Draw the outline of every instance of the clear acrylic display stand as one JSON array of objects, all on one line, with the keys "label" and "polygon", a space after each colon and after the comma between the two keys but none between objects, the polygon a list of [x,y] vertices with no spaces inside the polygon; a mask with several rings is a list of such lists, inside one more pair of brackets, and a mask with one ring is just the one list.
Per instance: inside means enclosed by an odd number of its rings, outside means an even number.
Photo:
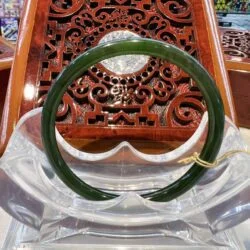
[{"label": "clear acrylic display stand", "polygon": [[[113,200],[98,202],[88,201],[75,194],[59,180],[44,153],[40,134],[41,124],[41,109],[36,109],[26,114],[19,122],[4,155],[0,160],[0,205],[14,218],[4,245],[4,249],[244,249],[244,243],[239,238],[237,233],[233,228],[249,218],[250,194],[250,157],[242,152],[224,161],[217,167],[208,171],[195,187],[188,192],[176,199],[169,202],[161,203],[154,202],[141,198],[140,194],[156,190],[169,184],[185,173],[191,165],[182,166],[177,161],[200,151],[206,136],[207,117],[205,114],[199,127],[193,136],[179,148],[161,155],[150,155],[140,152],[127,142],[123,142],[110,151],[98,154],[91,154],[78,151],[68,144],[61,136],[57,133],[58,144],[64,158],[78,176],[93,186],[121,195]],[[223,144],[219,155],[232,150],[243,150],[247,149],[241,138],[238,130],[228,118],[226,124]]]},{"label": "clear acrylic display stand", "polygon": [[39,233],[35,230],[18,222],[14,219],[9,230],[8,236],[6,239],[3,249],[6,250],[12,249],[19,250],[80,250],[84,249],[93,250],[98,250],[105,249],[109,250],[114,249],[135,250],[139,249],[154,250],[182,249],[221,250],[234,249],[245,250],[250,249],[250,240],[248,236],[250,225],[250,221],[233,228],[217,234],[211,239],[208,238],[207,241],[193,240],[188,241],[183,239],[186,231],[180,231],[179,234],[174,235],[173,232],[160,228],[152,234],[147,233],[136,237],[129,236],[125,237],[114,235],[106,235],[88,228],[84,230],[79,230],[76,234],[72,234],[68,237],[60,236],[60,231],[54,240],[41,243],[37,242],[29,243],[35,240],[33,238],[35,235],[39,239]]}]

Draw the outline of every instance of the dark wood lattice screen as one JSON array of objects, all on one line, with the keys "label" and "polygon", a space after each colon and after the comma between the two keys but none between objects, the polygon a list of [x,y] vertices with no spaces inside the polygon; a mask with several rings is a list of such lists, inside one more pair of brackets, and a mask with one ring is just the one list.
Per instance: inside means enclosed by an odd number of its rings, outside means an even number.
[{"label": "dark wood lattice screen", "polygon": [[[81,78],[71,84],[61,103],[57,118],[59,131],[66,137],[87,138],[100,138],[113,137],[129,139],[138,139],[173,140],[178,139],[185,140],[191,136],[199,124],[206,107],[200,93],[191,78],[177,67],[159,59],[138,56],[136,57],[127,57],[121,61],[113,59],[98,64],[89,69]],[[98,0],[46,0],[38,2],[35,24],[29,54],[25,81],[36,86],[37,93],[36,97],[30,101],[23,99],[21,115],[36,107],[42,106],[49,89],[62,69],[80,54],[105,41],[130,37],[144,37],[160,40],[175,45],[184,50],[202,62],[212,75],[214,75],[214,67],[206,30],[206,24],[199,9],[202,4],[192,0],[177,0],[173,1],[159,0]],[[197,10],[194,16],[194,6]],[[197,21],[197,17],[202,19]]]}]

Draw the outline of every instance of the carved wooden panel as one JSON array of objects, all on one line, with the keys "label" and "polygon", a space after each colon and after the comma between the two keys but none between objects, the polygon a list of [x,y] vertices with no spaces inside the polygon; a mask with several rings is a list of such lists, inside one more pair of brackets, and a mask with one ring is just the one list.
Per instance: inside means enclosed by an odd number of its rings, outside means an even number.
[{"label": "carved wooden panel", "polygon": [[[205,109],[201,95],[188,75],[175,66],[155,58],[139,57],[132,56],[115,62],[111,60],[93,67],[70,87],[64,97],[58,115],[58,122],[65,124],[80,125],[84,127],[103,127],[156,128],[188,127],[197,128]],[[35,102],[37,106],[41,106],[51,85],[57,76],[68,63],[78,55],[82,53],[104,41],[136,36],[151,38],[164,41],[177,46],[197,57],[197,45],[193,26],[192,5],[188,0],[166,2],[161,0],[153,1],[92,1],[50,1],[50,6],[46,29],[42,60],[40,71],[39,93]],[[133,63],[139,61],[139,68]],[[120,68],[116,66],[123,64]]]},{"label": "carved wooden panel", "polygon": [[235,104],[235,108],[237,113],[239,126],[250,128],[250,116],[249,109],[250,105],[249,98],[249,94],[248,94],[250,90],[249,86],[250,80],[250,31],[247,31],[235,29],[230,29],[222,28],[221,30],[222,42],[226,60],[226,65],[228,70],[231,83],[232,93],[234,98]]},{"label": "carved wooden panel", "polygon": [[250,31],[244,31],[233,29],[221,29],[222,33],[222,41],[223,49],[225,54],[230,61],[230,59],[234,60],[234,58],[237,60],[241,59],[241,61],[250,63]]},{"label": "carved wooden panel", "polygon": [[[148,37],[174,44],[197,58],[215,78],[221,91],[228,114],[234,116],[230,95],[230,89],[227,81],[222,54],[218,51],[219,40],[214,38],[214,34],[218,34],[211,0],[143,0],[42,0],[26,0],[24,16],[18,44],[20,49],[15,59],[16,63],[12,73],[12,87],[17,89],[19,85],[24,89],[22,98],[16,96],[14,92],[10,92],[6,107],[11,112],[6,112],[5,120],[8,125],[3,126],[1,147],[3,148],[16,122],[23,114],[36,107],[42,106],[50,87],[54,82],[57,76],[70,61],[80,54],[97,44],[117,38],[134,37]],[[167,140],[186,140],[193,134],[200,122],[205,106],[200,93],[189,76],[176,67],[158,59],[138,56],[140,57],[126,57],[121,60],[113,59],[97,64],[91,68],[70,86],[62,101],[58,114],[57,125],[60,132],[67,138],[97,138]]]}]

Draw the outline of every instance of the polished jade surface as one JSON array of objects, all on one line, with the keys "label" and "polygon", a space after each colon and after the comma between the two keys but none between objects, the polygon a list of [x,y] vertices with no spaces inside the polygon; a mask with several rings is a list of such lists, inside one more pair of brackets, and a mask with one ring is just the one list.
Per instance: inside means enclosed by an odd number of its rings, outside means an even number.
[{"label": "polished jade surface", "polygon": [[[56,114],[62,98],[68,87],[71,83],[82,75],[90,67],[103,60],[117,56],[124,55],[146,55],[160,58],[178,66],[191,76],[196,83],[202,93],[207,105],[209,119],[208,128],[208,135],[205,143],[200,155],[201,159],[208,162],[213,162],[216,158],[222,144],[225,118],[223,105],[221,97],[214,81],[210,75],[198,61],[185,52],[172,45],[155,40],[138,38],[111,42],[99,45],[89,50],[75,59],[74,61],[63,70],[50,90],[44,105],[42,116],[42,137],[46,154],[51,164],[59,178],[70,188],[75,192],[86,199],[98,201],[112,199],[118,196],[115,194],[104,192],[87,184],[75,175],[70,169],[60,154],[56,140],[55,127]],[[166,202],[176,198],[192,188],[208,170],[195,162],[192,167],[180,178],[168,186],[157,191],[142,195],[144,198],[159,202]]]}]

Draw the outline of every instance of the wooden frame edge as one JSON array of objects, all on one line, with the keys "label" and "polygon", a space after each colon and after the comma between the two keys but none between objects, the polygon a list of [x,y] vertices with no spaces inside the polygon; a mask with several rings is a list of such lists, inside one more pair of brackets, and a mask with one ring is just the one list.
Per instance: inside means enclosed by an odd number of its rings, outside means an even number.
[{"label": "wooden frame edge", "polygon": [[242,71],[249,72],[250,74],[250,63],[243,62],[239,62],[230,60],[226,60],[226,66],[227,70],[238,71]]},{"label": "wooden frame edge", "polygon": [[[10,69],[12,65],[13,61],[13,57],[11,56],[0,60],[0,70]],[[2,44],[4,44],[8,47],[12,49],[13,49],[13,51],[15,50],[15,46],[11,43],[2,37],[0,35],[0,40]]]},{"label": "wooden frame edge", "polygon": [[[28,53],[32,35],[32,31],[34,26],[37,4],[38,0],[26,0],[24,5],[21,23],[18,38],[18,43],[17,43],[13,66],[10,77],[9,84],[7,91],[3,113],[0,128],[0,155],[2,155],[6,147],[7,142],[11,135],[15,126],[18,121],[23,91],[13,91],[16,89],[20,89],[20,82],[24,81],[25,73],[25,69],[27,62],[28,57]],[[22,85],[21,89],[24,87]]]},{"label": "wooden frame edge", "polygon": [[13,57],[8,57],[4,59],[1,59],[0,62],[0,70],[10,69],[12,66],[13,61]]},{"label": "wooden frame edge", "polygon": [[223,52],[222,47],[220,35],[218,27],[217,22],[215,11],[213,4],[211,0],[203,0],[204,7],[209,35],[210,43],[213,56],[218,58],[218,60],[214,60],[214,62],[217,62],[215,66],[215,74],[217,79],[217,85],[219,89],[222,96],[225,108],[225,113],[232,119],[234,123],[238,124],[237,120],[234,103],[232,95],[232,92],[226,66]]}]

